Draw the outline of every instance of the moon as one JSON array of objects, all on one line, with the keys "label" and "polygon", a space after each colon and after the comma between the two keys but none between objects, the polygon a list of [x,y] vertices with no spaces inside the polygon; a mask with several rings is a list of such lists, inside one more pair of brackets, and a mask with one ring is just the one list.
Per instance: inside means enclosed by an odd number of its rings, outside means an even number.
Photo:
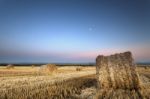
[{"label": "moon", "polygon": [[89,31],[92,31],[94,29],[91,27],[90,26]]}]

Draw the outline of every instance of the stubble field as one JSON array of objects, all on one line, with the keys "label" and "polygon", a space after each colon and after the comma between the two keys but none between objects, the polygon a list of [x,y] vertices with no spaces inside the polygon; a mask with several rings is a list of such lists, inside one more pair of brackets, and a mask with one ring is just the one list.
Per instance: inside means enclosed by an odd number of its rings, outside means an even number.
[{"label": "stubble field", "polygon": [[[47,73],[40,72],[40,67],[31,67],[23,66],[19,67],[15,66],[15,67],[11,69],[7,69],[5,66],[1,66],[0,69],[0,99],[94,99],[96,94],[96,88],[97,84],[96,79],[96,71],[94,65],[93,67],[87,66],[83,67],[75,66],[68,66],[58,67],[58,69],[57,70],[53,72]],[[142,87],[144,88],[144,92],[140,92],[143,93],[146,99],[150,99],[150,67],[146,66],[148,67],[138,67],[137,70],[139,74],[140,78],[142,82]],[[104,91],[100,92],[103,93],[101,99],[116,99],[117,95],[119,96],[120,91],[117,92],[111,95],[108,95],[110,91],[106,92],[102,92]],[[137,99],[136,95],[137,93],[133,91],[132,92],[133,96],[131,93],[122,91],[125,94],[124,99],[126,99],[129,97],[129,99],[132,97],[132,99]],[[117,98],[119,99],[123,99],[124,98]],[[114,90],[109,90],[112,91]]]}]

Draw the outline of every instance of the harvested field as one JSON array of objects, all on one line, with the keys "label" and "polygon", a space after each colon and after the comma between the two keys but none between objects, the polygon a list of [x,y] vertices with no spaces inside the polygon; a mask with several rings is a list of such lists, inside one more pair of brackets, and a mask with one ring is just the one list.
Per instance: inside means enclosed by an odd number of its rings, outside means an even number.
[{"label": "harvested field", "polygon": [[[29,67],[16,67],[12,70],[8,70],[3,67],[0,68],[0,72],[2,73],[3,71],[3,76],[1,73],[0,82],[0,99],[92,99],[96,98],[96,90],[97,84],[95,72],[95,67],[82,67],[82,71],[76,71],[76,66],[66,66],[62,67],[58,67],[58,68],[57,72],[51,74],[45,75],[47,74],[41,74],[39,75],[35,73],[38,72],[38,67],[33,67],[35,68]],[[127,95],[129,99],[133,99],[129,96],[132,95],[132,97],[137,97],[138,93],[134,92],[134,90],[130,91],[118,90],[112,90],[114,89],[107,91],[102,89],[101,92],[102,96],[98,95],[101,96],[97,99],[110,99],[110,96],[112,99],[116,99],[116,97],[121,97],[122,95],[122,98],[117,98],[120,99],[126,99]],[[145,89],[143,93],[143,90],[141,93],[145,95],[147,97],[144,99],[149,99],[150,85],[150,73],[149,69],[145,69],[144,67],[138,67],[137,70],[139,74],[142,81],[143,88]],[[135,99],[141,99],[139,98],[132,98]],[[7,74],[9,71],[9,75]]]}]

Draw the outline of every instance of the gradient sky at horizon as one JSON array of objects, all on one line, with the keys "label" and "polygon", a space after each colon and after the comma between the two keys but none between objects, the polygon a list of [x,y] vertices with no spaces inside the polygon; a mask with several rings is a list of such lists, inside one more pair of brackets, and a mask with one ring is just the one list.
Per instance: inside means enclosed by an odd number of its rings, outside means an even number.
[{"label": "gradient sky at horizon", "polygon": [[136,62],[150,62],[150,0],[0,0],[0,63],[6,63],[35,62],[58,62],[62,63],[87,62],[95,62],[96,55],[102,54],[107,55],[121,52],[126,51],[130,51],[132,52]]}]

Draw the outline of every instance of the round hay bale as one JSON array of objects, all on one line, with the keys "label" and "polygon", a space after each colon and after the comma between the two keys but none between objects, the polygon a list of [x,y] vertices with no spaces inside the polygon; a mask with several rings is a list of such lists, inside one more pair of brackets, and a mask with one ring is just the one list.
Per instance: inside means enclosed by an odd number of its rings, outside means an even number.
[{"label": "round hay bale", "polygon": [[76,67],[76,71],[82,71],[82,67]]},{"label": "round hay bale", "polygon": [[6,66],[6,69],[14,69],[14,66],[11,64],[10,64]]},{"label": "round hay bale", "polygon": [[34,65],[30,66],[33,68],[36,66]]},{"label": "round hay bale", "polygon": [[140,87],[140,81],[138,73],[136,71],[136,66],[132,57],[132,53],[130,52],[123,52],[125,53],[121,53],[108,56],[99,55],[96,59],[96,72],[98,84],[98,88],[97,89],[99,90],[103,88],[104,89],[112,88],[115,89],[139,89]]},{"label": "round hay bale", "polygon": [[52,72],[57,70],[57,66],[54,64],[47,64],[47,69],[51,72]]},{"label": "round hay bale", "polygon": [[148,66],[144,66],[145,69],[148,69]]},{"label": "round hay bale", "polygon": [[54,64],[48,64],[46,65],[42,65],[39,70],[40,72],[47,73],[51,73],[57,70],[57,66]]}]

